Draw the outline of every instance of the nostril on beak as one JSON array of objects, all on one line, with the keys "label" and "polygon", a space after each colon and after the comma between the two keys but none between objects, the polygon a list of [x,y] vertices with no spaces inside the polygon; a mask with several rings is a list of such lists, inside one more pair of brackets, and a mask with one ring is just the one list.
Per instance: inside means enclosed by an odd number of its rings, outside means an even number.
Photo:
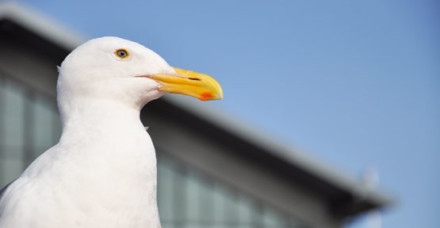
[{"label": "nostril on beak", "polygon": [[189,80],[200,81],[202,80],[198,78],[188,78]]}]

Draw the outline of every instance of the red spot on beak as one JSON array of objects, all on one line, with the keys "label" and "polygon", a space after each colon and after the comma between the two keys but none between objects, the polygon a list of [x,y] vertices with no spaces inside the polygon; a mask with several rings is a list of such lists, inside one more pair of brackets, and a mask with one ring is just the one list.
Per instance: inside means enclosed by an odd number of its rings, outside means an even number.
[{"label": "red spot on beak", "polygon": [[200,95],[199,99],[203,101],[210,100],[214,97],[213,96],[212,93],[208,92],[204,92]]}]

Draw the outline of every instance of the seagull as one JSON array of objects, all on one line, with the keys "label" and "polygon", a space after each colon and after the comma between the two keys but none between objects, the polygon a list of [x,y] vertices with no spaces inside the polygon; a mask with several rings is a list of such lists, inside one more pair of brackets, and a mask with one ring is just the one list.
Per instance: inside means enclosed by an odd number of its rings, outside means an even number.
[{"label": "seagull", "polygon": [[140,111],[147,103],[168,93],[175,93],[195,97],[201,100],[210,100],[223,99],[223,92],[219,82],[207,75],[172,67],[156,53],[138,43],[115,37],[103,37],[88,41],[75,49],[67,56],[58,69],[57,100],[63,128],[61,137],[58,143],[46,151],[30,164],[19,178],[0,190],[0,228],[94,228],[98,227],[115,228],[161,228],[156,199],[157,183],[156,156],[154,146],[139,117]]}]

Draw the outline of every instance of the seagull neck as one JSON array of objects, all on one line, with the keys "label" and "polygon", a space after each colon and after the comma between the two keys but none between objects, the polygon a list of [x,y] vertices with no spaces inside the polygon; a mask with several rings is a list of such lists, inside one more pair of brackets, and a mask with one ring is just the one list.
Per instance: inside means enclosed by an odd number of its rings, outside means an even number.
[{"label": "seagull neck", "polygon": [[63,132],[69,131],[72,127],[76,129],[80,128],[85,131],[93,131],[98,128],[105,127],[106,129],[117,128],[121,129],[121,127],[125,126],[127,127],[135,125],[142,125],[139,118],[140,112],[140,108],[114,101],[103,99],[87,99],[72,100],[69,102],[60,102],[59,106],[63,127]]}]

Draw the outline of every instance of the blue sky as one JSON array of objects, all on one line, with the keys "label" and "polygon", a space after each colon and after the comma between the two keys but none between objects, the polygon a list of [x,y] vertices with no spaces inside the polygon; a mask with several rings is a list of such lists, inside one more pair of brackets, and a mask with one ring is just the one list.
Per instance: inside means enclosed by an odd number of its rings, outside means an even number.
[{"label": "blue sky", "polygon": [[[21,0],[25,3],[88,38],[112,35],[137,41],[157,52],[173,66],[195,70],[214,76],[224,86],[225,100],[209,103],[214,107],[257,127],[269,135],[285,143],[301,148],[310,155],[354,176],[360,175],[367,167],[375,167],[380,174],[380,187],[396,196],[397,204],[383,214],[383,227],[440,227],[440,169],[437,164],[440,160],[440,3],[434,0],[348,1],[173,1],[75,1]],[[347,227],[356,228],[366,227],[361,219]]]}]

